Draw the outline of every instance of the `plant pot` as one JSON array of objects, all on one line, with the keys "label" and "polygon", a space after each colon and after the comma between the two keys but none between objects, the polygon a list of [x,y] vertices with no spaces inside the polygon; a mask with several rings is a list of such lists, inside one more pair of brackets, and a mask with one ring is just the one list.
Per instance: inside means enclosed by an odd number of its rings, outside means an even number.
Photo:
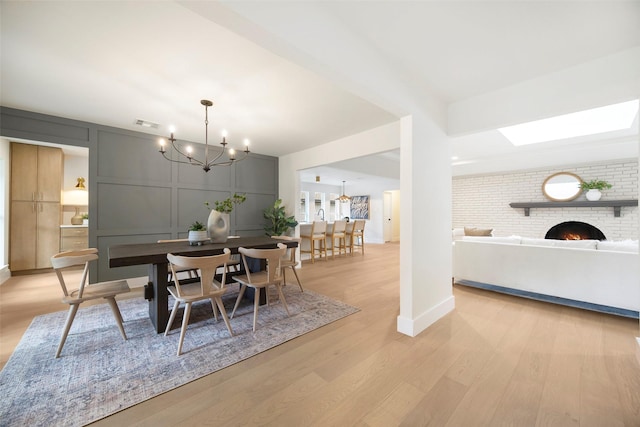
[{"label": "plant pot", "polygon": [[224,243],[228,240],[230,225],[230,218],[229,214],[225,213],[221,213],[215,210],[211,210],[208,218],[207,227],[210,239],[214,243]]},{"label": "plant pot", "polygon": [[591,201],[595,201],[600,200],[602,194],[600,190],[596,189],[591,189],[586,192],[586,196],[587,200]]},{"label": "plant pot", "polygon": [[193,245],[196,244],[201,244],[209,240],[206,230],[203,230],[199,231],[189,231],[188,235],[188,239],[189,243]]}]

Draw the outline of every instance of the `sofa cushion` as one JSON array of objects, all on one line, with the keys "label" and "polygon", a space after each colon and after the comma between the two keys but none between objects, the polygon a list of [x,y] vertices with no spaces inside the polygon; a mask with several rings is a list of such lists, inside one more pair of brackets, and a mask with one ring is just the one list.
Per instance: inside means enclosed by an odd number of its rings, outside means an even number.
[{"label": "sofa cushion", "polygon": [[453,228],[452,231],[452,240],[456,241],[457,240],[461,240],[464,235],[464,228]]},{"label": "sofa cushion", "polygon": [[575,248],[584,249],[596,249],[598,241],[596,240],[557,240],[553,239],[531,238],[524,238],[523,236],[521,244],[526,245],[544,246],[553,247]]},{"label": "sofa cushion", "polygon": [[498,237],[488,236],[490,237],[484,236],[464,236],[462,240],[467,241],[477,241],[485,243],[491,243],[514,244],[520,244],[522,239],[520,236]]},{"label": "sofa cushion", "polygon": [[474,227],[464,227],[464,235],[467,236],[491,236],[493,231],[493,229],[481,229]]},{"label": "sofa cushion", "polygon": [[623,241],[599,241],[597,245],[597,249],[600,250],[616,251],[637,253],[639,251],[638,240],[625,240]]}]

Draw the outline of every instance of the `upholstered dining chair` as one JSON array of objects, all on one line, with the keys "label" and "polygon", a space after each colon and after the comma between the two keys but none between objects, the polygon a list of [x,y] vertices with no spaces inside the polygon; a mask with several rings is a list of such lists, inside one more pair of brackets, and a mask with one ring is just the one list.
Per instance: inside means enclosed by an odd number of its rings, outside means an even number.
[{"label": "upholstered dining chair", "polygon": [[[296,247],[287,247],[285,254],[281,259],[280,262],[281,271],[283,279],[283,286],[286,286],[287,283],[286,278],[286,270],[290,269],[294,274],[301,292],[304,292],[301,282],[296,269],[299,263],[296,256]],[[278,239],[298,242],[298,248],[300,244],[300,239],[287,236],[272,236],[272,238]]]},{"label": "upholstered dining chair", "polygon": [[309,240],[309,251],[301,245],[300,253],[310,253],[312,264],[315,260],[316,246],[316,242],[318,242],[318,252],[321,259],[323,252],[326,261],[326,233],[327,223],[324,221],[314,221],[311,226],[308,232],[300,235],[301,243],[305,240]]},{"label": "upholstered dining chair", "polygon": [[[192,304],[197,301],[209,299],[213,310],[214,317],[217,321],[217,315],[216,304],[220,312],[231,337],[233,332],[221,298],[225,292],[226,270],[225,265],[230,256],[230,250],[226,247],[221,255],[191,257],[167,254],[167,258],[174,278],[174,284],[167,287],[169,293],[176,299],[166,327],[164,335],[167,335],[176,316],[177,310],[182,302],[185,305],[177,353],[180,357],[187,328]],[[200,282],[181,284],[177,274],[179,268],[199,269]],[[222,280],[218,283],[214,278],[219,267],[223,267]]]},{"label": "upholstered dining chair", "polygon": [[331,251],[332,259],[335,259],[336,239],[338,242],[338,248],[339,256],[344,249],[345,256],[347,252],[346,247],[346,234],[345,232],[347,223],[346,220],[338,220],[333,223],[332,229],[330,233],[327,233],[326,239],[327,243],[326,245],[326,249]]},{"label": "upholstered dining chair", "polygon": [[[91,284],[87,284],[89,268],[89,263],[98,259],[98,250],[94,248],[63,252],[51,256],[51,263],[55,271],[64,296],[61,302],[69,304],[69,310],[64,328],[55,356],[57,359],[60,355],[80,304],[86,301],[101,298],[107,299],[123,339],[127,339],[123,324],[122,316],[115,299],[116,296],[130,291],[127,281],[121,280]],[[80,266],[84,265],[78,289],[74,290],[69,290],[66,284],[63,272],[73,267]]]},{"label": "upholstered dining chair", "polygon": [[[269,286],[274,286],[278,292],[280,300],[284,307],[287,315],[290,315],[285,297],[282,291],[283,279],[281,272],[280,262],[288,247],[282,243],[278,243],[276,249],[251,249],[240,247],[238,250],[241,255],[246,274],[242,275],[233,276],[233,280],[240,282],[240,288],[231,317],[232,319],[248,286],[255,290],[254,301],[253,326],[253,330],[255,333],[257,321],[260,296],[259,298],[260,290],[264,288],[267,304],[269,306]],[[251,272],[247,258],[266,261],[266,271]]]}]

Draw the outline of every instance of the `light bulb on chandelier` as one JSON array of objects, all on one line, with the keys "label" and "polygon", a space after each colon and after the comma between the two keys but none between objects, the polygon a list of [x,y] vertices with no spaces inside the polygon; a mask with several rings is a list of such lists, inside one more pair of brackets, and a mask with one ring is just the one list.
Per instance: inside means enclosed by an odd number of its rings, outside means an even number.
[{"label": "light bulb on chandelier", "polygon": [[[205,137],[204,160],[199,160],[193,157],[193,147],[189,145],[185,147],[183,152],[178,146],[174,136],[175,128],[170,128],[171,135],[168,139],[171,143],[171,145],[176,152],[187,159],[187,161],[173,159],[167,156],[166,149],[167,142],[163,139],[160,139],[160,152],[166,160],[177,163],[188,164],[196,166],[201,166],[206,173],[214,166],[229,166],[246,158],[249,152],[249,140],[244,138],[245,149],[243,150],[244,154],[241,158],[237,158],[236,151],[231,148],[227,149],[227,144],[226,140],[227,134],[226,130],[222,130],[222,140],[219,144],[223,146],[218,154],[209,161],[208,128],[208,108],[214,104],[208,100],[201,100],[201,104],[205,107]],[[227,152],[227,160],[217,161]]]}]

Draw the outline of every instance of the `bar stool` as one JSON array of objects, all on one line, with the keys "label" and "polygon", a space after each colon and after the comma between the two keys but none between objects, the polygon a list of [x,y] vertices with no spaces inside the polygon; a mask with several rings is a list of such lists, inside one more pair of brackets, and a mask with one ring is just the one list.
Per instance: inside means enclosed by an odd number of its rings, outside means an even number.
[{"label": "bar stool", "polygon": [[323,252],[326,261],[326,231],[327,223],[324,221],[314,221],[311,226],[309,233],[300,235],[301,241],[305,240],[309,240],[309,250],[304,249],[304,245],[301,245],[301,253],[310,253],[312,264],[315,260],[316,245],[314,244],[319,241],[318,250],[321,259]]},{"label": "bar stool", "polygon": [[339,256],[343,249],[346,256],[346,235],[345,231],[347,223],[346,220],[340,220],[334,222],[331,232],[327,237],[327,241],[330,242],[330,246],[327,244],[327,250],[331,250],[332,254],[332,259],[335,259],[335,240],[338,239],[338,248]]}]

